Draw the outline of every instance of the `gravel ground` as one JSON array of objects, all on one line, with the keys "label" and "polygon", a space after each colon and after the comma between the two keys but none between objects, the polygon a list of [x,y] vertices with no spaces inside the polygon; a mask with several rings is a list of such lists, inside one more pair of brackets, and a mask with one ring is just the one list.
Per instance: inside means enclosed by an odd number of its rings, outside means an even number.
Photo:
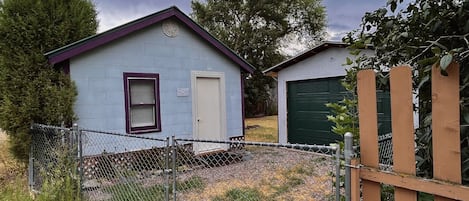
[{"label": "gravel ground", "polygon": [[[283,148],[261,147],[246,147],[246,152],[241,152],[244,160],[221,166],[209,168],[200,164],[194,165],[194,158],[185,158],[185,164],[178,167],[177,181],[178,185],[177,200],[186,201],[229,201],[233,200],[254,201],[269,200],[302,201],[329,200],[333,195],[333,179],[332,175],[333,169],[333,159],[329,156],[308,152]],[[147,173],[138,174],[139,185],[143,188],[148,189],[156,185],[163,185],[165,179],[161,173]],[[113,186],[115,182],[107,180],[99,182],[99,188],[85,193],[90,200],[107,200],[112,199],[112,195],[103,191],[107,187]],[[238,195],[232,194],[237,190]]]},{"label": "gravel ground", "polygon": [[[178,175],[178,179],[183,181],[192,177],[197,176],[203,179],[205,186],[203,189],[194,189],[178,194],[178,200],[212,200],[216,197],[226,197],[226,192],[233,189],[239,189],[248,188],[258,190],[262,196],[262,200],[293,200],[297,201],[306,200],[326,200],[331,196],[333,188],[331,172],[333,172],[332,157],[306,152],[281,148],[256,148],[247,148],[252,158],[248,160],[234,164],[212,168],[197,170]],[[256,198],[246,197],[242,200],[254,200]]]}]

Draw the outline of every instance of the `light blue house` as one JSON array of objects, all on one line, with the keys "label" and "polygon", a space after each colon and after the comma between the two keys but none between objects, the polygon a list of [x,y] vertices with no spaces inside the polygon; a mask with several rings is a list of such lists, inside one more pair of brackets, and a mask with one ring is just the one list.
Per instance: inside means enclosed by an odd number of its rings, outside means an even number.
[{"label": "light blue house", "polygon": [[[224,140],[243,137],[243,81],[242,72],[253,72],[252,66],[224,45],[175,7],[172,7],[136,20],[102,33],[83,39],[74,43],[47,53],[48,62],[63,69],[77,85],[78,97],[74,107],[80,127],[108,131],[160,138],[174,135],[181,138],[190,138]],[[133,149],[142,149],[141,144],[135,143]],[[109,150],[114,152],[124,151],[109,147]],[[89,155],[101,150],[88,151]],[[194,150],[198,153],[211,150]],[[217,149],[220,147],[212,147],[209,149]],[[110,142],[115,139],[108,137]]]}]

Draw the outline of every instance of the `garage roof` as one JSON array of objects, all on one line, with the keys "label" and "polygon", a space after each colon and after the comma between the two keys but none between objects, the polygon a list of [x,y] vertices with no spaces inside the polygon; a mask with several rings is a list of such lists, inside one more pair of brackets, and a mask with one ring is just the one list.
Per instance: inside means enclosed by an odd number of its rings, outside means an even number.
[{"label": "garage roof", "polygon": [[197,35],[199,36],[235,63],[239,65],[242,69],[250,73],[254,71],[254,67],[209,33],[186,15],[176,7],[174,6],[166,9],[133,21],[109,30],[105,32],[94,35],[65,46],[46,53],[45,55],[51,64],[56,64],[106,44],[137,31],[145,28],[162,21],[171,18],[177,19],[185,25]]},{"label": "garage roof", "polygon": [[329,48],[334,47],[339,47],[344,48],[348,46],[348,44],[340,42],[326,41],[316,46],[311,49],[301,53],[298,55],[294,57],[284,61],[274,66],[263,71],[263,73],[269,76],[277,77],[276,76],[276,74],[280,71],[308,58],[317,54]]}]

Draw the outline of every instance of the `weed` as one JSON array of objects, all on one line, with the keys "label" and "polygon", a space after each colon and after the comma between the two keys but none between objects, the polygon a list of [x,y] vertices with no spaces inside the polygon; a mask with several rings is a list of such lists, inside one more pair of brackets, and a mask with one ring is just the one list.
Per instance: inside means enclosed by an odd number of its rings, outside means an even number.
[{"label": "weed", "polygon": [[292,171],[298,174],[303,175],[309,176],[313,176],[314,172],[313,166],[312,165],[308,165],[304,164],[306,165],[296,165],[296,166],[292,168]]},{"label": "weed", "polygon": [[229,190],[222,196],[218,196],[213,199],[213,201],[243,201],[247,200],[252,201],[261,201],[265,200],[265,198],[260,191],[254,188],[236,188]]},{"label": "weed", "polygon": [[205,184],[203,180],[200,176],[194,176],[184,181],[178,181],[176,184],[176,189],[179,191],[186,191],[190,190],[203,189],[205,188]]},{"label": "weed", "polygon": [[27,186],[28,186],[27,178],[25,174],[26,168],[25,164],[16,161],[11,155],[9,149],[9,145],[6,134],[4,134],[0,129],[0,201],[33,201],[29,194]]},{"label": "weed", "polygon": [[108,187],[104,188],[104,191],[112,194],[112,198],[111,201],[117,200],[136,201],[155,201],[164,200],[164,196],[165,190],[163,185],[157,185],[149,187],[143,187],[136,183],[128,182],[130,183],[122,183],[118,184]]},{"label": "weed", "polygon": [[25,176],[23,175],[16,175],[17,177],[11,181],[5,182],[1,185],[0,190],[0,200],[3,201],[30,201],[34,200],[29,196],[28,189],[24,187],[27,186],[27,181]]},{"label": "weed", "polygon": [[69,201],[80,200],[81,196],[80,192],[80,188],[79,175],[77,170],[78,164],[74,156],[76,150],[66,145],[58,145],[50,152],[52,155],[55,161],[46,165],[41,167],[38,163],[41,170],[39,173],[42,180],[42,184],[39,195],[37,200],[42,201],[54,200],[61,201]]},{"label": "weed", "polygon": [[[132,182],[128,182],[126,183],[122,183],[107,187],[103,188],[105,192],[112,194],[112,198],[111,201],[123,200],[130,201],[155,201],[164,200],[165,196],[165,187],[163,184],[159,184],[152,186],[148,187],[144,187],[138,183]],[[206,188],[202,178],[197,176],[195,176],[186,180],[177,182],[176,187],[178,191],[186,191],[200,189]],[[172,186],[169,187],[169,193],[172,194],[173,192]]]}]

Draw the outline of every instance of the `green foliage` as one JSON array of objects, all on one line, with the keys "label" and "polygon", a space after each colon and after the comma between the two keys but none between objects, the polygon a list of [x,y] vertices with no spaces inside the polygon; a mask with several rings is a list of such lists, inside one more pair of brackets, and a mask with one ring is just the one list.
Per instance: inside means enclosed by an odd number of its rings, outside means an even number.
[{"label": "green foliage", "polygon": [[328,115],[327,118],[328,120],[336,124],[332,128],[332,132],[341,135],[343,135],[348,132],[352,133],[355,140],[357,140],[359,135],[358,122],[358,117],[356,112],[357,101],[353,99],[344,99],[336,103],[327,103],[326,106],[331,109],[331,112],[335,115]]},{"label": "green foliage", "polygon": [[0,128],[4,129],[9,136],[12,144],[11,150],[17,158],[25,162],[28,156],[30,140],[29,131],[30,124],[34,122],[54,125],[69,124],[74,120],[73,105],[76,95],[76,90],[69,77],[65,75],[60,68],[54,68],[48,64],[44,56],[46,52],[65,45],[95,33],[97,28],[96,13],[94,6],[90,0],[5,0],[0,2],[0,55]]},{"label": "green foliage", "polygon": [[[468,122],[463,119],[469,112],[469,20],[469,1],[465,0],[459,1],[415,0],[400,11],[396,11],[397,5],[401,4],[404,0],[392,0],[388,2],[388,8],[381,8],[375,11],[366,13],[362,20],[362,27],[359,31],[350,33],[343,40],[358,47],[367,44],[373,44],[376,56],[370,56],[362,58],[363,68],[374,68],[380,75],[383,67],[390,67],[408,63],[414,69],[414,88],[418,93],[419,102],[418,106],[420,127],[416,132],[417,156],[417,166],[419,176],[432,177],[431,134],[431,70],[433,65],[440,66],[442,75],[447,75],[446,70],[450,62],[454,61],[460,63],[460,82],[461,136],[462,174],[464,183],[469,183],[469,135]],[[387,85],[387,76],[377,80],[382,84]]]},{"label": "green foliage", "polygon": [[327,119],[335,124],[332,128],[332,132],[339,135],[343,136],[345,133],[349,132],[353,133],[354,145],[358,145],[359,141],[358,111],[357,104],[357,76],[358,70],[366,68],[367,64],[365,61],[367,57],[362,53],[362,49],[365,48],[365,45],[361,43],[357,43],[350,46],[350,53],[352,58],[347,57],[344,66],[350,66],[346,71],[346,76],[342,79],[341,83],[348,93],[348,96],[342,100],[335,103],[327,103],[326,106],[331,109],[332,115],[328,115]]},{"label": "green foliage", "polygon": [[248,116],[252,116],[266,113],[266,106],[270,98],[269,90],[273,87],[273,78],[263,76],[262,71],[284,60],[285,58],[278,49],[292,40],[299,41],[303,44],[312,44],[316,41],[320,40],[324,34],[325,20],[325,11],[320,0],[300,0],[284,1],[280,0],[268,1],[263,0],[231,1],[208,0],[206,1],[192,1],[192,7],[193,11],[192,18],[199,23],[218,39],[225,44],[250,63],[256,68],[254,73],[247,76],[245,84],[245,111]]}]

